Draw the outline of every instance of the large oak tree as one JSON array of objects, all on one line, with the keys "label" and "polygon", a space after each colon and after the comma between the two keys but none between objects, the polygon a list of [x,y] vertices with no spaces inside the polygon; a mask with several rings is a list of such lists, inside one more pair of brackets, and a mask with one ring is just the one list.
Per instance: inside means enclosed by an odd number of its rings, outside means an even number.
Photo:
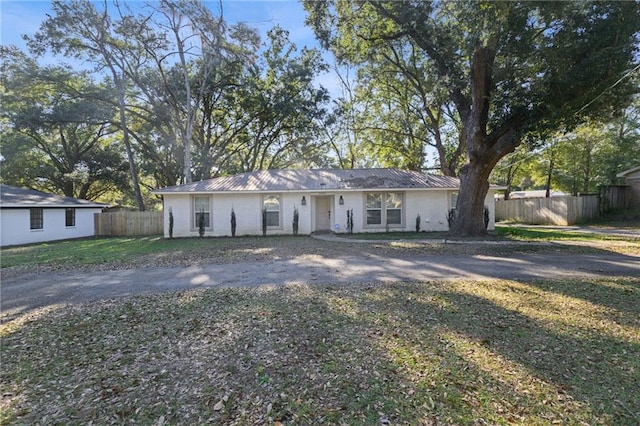
[{"label": "large oak tree", "polygon": [[0,149],[3,159],[0,177],[4,183],[60,193],[66,196],[94,200],[110,192],[128,189],[126,174],[127,166],[114,135],[117,129],[111,124],[115,109],[107,103],[94,101],[92,97],[108,96],[109,87],[94,84],[86,75],[75,73],[63,67],[41,67],[32,59],[16,49],[1,47],[0,52],[0,103],[2,107],[0,115],[3,124],[0,128]]},{"label": "large oak tree", "polygon": [[625,103],[635,88],[627,77],[638,70],[638,37],[640,26],[640,4],[636,2],[530,2],[362,1],[335,0],[322,2],[304,1],[309,15],[308,21],[325,47],[331,48],[342,61],[360,64],[379,59],[379,51],[387,48],[389,39],[419,46],[430,61],[441,85],[459,115],[461,126],[461,140],[466,144],[467,160],[459,174],[461,185],[451,232],[458,235],[482,235],[485,231],[483,220],[484,201],[489,188],[488,177],[498,161],[528,139],[541,139],[550,132],[571,129],[591,116],[607,114]]}]

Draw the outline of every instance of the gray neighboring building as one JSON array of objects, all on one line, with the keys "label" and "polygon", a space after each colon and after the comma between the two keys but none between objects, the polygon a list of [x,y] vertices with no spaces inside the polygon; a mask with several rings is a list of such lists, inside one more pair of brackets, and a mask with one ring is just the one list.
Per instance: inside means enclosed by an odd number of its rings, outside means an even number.
[{"label": "gray neighboring building", "polygon": [[636,209],[640,209],[640,165],[631,169],[622,172],[617,174],[617,177],[624,178],[627,185],[629,189],[628,193],[629,199],[629,204],[630,208]]},{"label": "gray neighboring building", "polygon": [[94,214],[102,211],[108,205],[74,198],[0,184],[0,246],[11,246],[57,240],[94,236]]}]

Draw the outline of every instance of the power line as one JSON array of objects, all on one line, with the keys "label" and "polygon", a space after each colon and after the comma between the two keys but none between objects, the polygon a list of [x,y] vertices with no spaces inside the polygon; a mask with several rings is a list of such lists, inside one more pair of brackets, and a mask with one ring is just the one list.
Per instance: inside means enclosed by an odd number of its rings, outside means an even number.
[{"label": "power line", "polygon": [[608,91],[612,89],[636,71],[640,69],[640,64],[628,72],[619,79],[611,86],[607,88],[601,93],[573,114],[576,115],[583,111],[583,110],[587,108],[601,97]]}]

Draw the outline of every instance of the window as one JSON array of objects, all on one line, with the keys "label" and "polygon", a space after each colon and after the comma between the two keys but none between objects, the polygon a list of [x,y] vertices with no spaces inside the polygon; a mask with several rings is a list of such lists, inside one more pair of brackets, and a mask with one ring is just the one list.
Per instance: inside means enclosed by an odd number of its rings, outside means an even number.
[{"label": "window", "polygon": [[73,227],[75,226],[75,222],[76,210],[75,208],[66,208],[65,211],[65,226],[68,227]]},{"label": "window", "polygon": [[200,197],[196,196],[194,199],[194,228],[199,228],[200,218],[203,217],[204,221],[204,228],[210,228],[210,197]]},{"label": "window", "polygon": [[403,194],[399,192],[391,193],[371,193],[366,195],[366,225],[370,226],[395,225],[403,225],[402,214]]},{"label": "window", "polygon": [[397,225],[402,225],[402,193],[386,193],[386,224]]},{"label": "window", "polygon": [[32,230],[43,229],[43,209],[41,208],[31,208],[30,211],[30,229]]},{"label": "window", "polygon": [[458,196],[458,192],[452,192],[450,198],[450,209],[456,209],[457,202]]},{"label": "window", "polygon": [[276,195],[266,195],[263,200],[263,207],[266,211],[266,221],[267,227],[280,227],[280,196]]},{"label": "window", "polygon": [[366,199],[366,208],[367,214],[366,225],[382,225],[382,194],[367,194]]}]

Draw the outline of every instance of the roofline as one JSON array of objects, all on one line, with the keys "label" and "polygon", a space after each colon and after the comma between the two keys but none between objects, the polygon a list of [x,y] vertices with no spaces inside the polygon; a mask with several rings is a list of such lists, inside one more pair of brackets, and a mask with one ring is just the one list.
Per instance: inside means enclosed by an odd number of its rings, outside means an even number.
[{"label": "roofline", "polygon": [[0,209],[17,209],[40,208],[96,208],[104,208],[110,206],[107,204],[80,204],[76,205],[70,204],[20,204],[12,203],[10,204],[0,204]]},{"label": "roofline", "polygon": [[[257,190],[221,190],[199,191],[163,191],[162,189],[150,191],[153,194],[159,195],[172,194],[249,194],[272,193],[324,193],[347,192],[362,192],[385,191],[395,190],[398,191],[431,191],[454,190],[460,190],[460,187],[450,187],[424,188],[422,187],[414,188],[408,187],[392,187],[370,188],[349,188],[327,189],[303,189]],[[505,190],[508,186],[495,185],[491,185],[489,190]]]},{"label": "roofline", "polygon": [[[378,188],[347,188],[325,189],[285,189],[263,190],[221,190],[199,191],[172,191],[154,190],[150,192],[155,195],[176,194],[250,194],[273,193],[324,193],[347,192],[362,192],[385,191],[431,191],[454,190],[459,190],[459,187],[440,187],[436,188],[410,187],[380,187]],[[497,189],[492,187],[489,189]]]},{"label": "roofline", "polygon": [[631,169],[630,169],[619,173],[615,176],[621,178],[626,177],[626,175],[633,173],[637,171],[640,171],[640,166],[638,166]]}]

